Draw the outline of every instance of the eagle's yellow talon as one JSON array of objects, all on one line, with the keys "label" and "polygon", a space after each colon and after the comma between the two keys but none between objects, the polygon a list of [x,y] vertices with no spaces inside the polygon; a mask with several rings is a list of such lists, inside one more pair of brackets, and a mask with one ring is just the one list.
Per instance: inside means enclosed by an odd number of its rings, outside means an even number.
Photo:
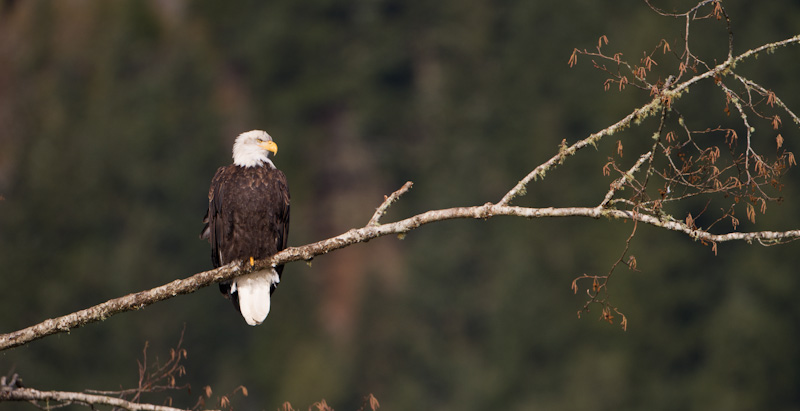
[{"label": "eagle's yellow talon", "polygon": [[254,266],[254,259],[251,255],[250,259],[250,263],[251,267]]}]

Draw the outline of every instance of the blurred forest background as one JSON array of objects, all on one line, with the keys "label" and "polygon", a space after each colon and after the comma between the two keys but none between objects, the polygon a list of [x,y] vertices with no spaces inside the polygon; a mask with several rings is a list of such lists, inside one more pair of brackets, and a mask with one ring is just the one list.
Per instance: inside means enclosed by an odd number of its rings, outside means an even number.
[{"label": "blurred forest background", "polygon": [[[239,132],[265,128],[281,147],[275,162],[287,174],[292,192],[291,246],[319,240],[365,224],[382,199],[409,179],[416,184],[384,217],[385,222],[430,209],[495,202],[532,168],[553,155],[562,139],[573,142],[613,123],[649,97],[635,89],[603,91],[604,76],[584,56],[572,70],[566,64],[574,47],[594,49],[601,34],[610,38],[608,46],[635,61],[664,38],[680,53],[684,21],[657,16],[641,1],[568,0],[556,2],[517,1],[279,0],[266,2],[118,1],[4,1],[0,3],[0,265],[3,283],[0,305],[0,331],[6,332],[211,268],[208,243],[198,240],[209,182],[217,167],[230,163],[231,142]],[[0,374],[18,372],[29,387],[54,390],[115,389],[137,385],[137,362],[146,341],[150,359],[167,357],[185,325],[186,372],[193,391],[173,394],[175,405],[192,406],[206,384],[221,396],[244,384],[250,393],[231,397],[236,409],[277,409],[285,400],[302,409],[323,398],[337,410],[357,410],[368,393],[375,394],[384,409],[489,410],[708,410],[800,410],[800,309],[799,242],[775,247],[721,243],[718,256],[686,236],[640,225],[632,249],[641,271],[619,271],[612,283],[612,299],[629,318],[628,332],[599,320],[599,310],[575,318],[586,297],[573,294],[569,285],[577,275],[605,273],[619,256],[632,224],[584,219],[536,220],[443,221],[412,232],[403,240],[382,238],[287,267],[267,323],[249,328],[215,286],[0,354]],[[575,157],[531,187],[518,204],[541,206],[595,206],[612,180],[600,171],[621,138],[628,144],[651,137],[654,127],[633,128]],[[800,33],[800,2],[793,0],[725,2],[732,20],[736,53]],[[794,46],[743,64],[740,69],[774,91],[795,111],[800,110],[800,51]],[[797,170],[791,170],[783,193],[788,199],[740,230],[800,228]],[[710,86],[684,98],[682,111],[701,125],[737,124],[723,113],[724,95]],[[725,24],[710,19],[693,25],[694,52],[709,61],[724,59],[728,49]],[[790,150],[798,152],[800,134],[787,120],[783,135]],[[663,9],[685,11],[694,1],[654,1]],[[689,201],[684,212],[696,213],[705,202]],[[31,405],[3,403],[1,409],[31,409]]]}]

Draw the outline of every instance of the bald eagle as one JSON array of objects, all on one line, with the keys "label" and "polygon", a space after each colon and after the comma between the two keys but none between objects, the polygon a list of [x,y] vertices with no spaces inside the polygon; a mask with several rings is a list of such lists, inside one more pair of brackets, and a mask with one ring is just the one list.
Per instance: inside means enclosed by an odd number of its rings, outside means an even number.
[{"label": "bald eagle", "polygon": [[[286,248],[289,227],[290,197],[285,174],[277,169],[268,157],[269,151],[277,155],[277,146],[267,132],[255,130],[240,134],[236,139],[233,148],[233,164],[219,168],[212,180],[208,195],[208,207],[200,237],[209,240],[211,247],[211,259],[215,268],[239,260],[253,264],[254,259],[266,258]],[[267,269],[253,272],[219,284],[221,291],[225,297],[230,299],[249,325],[258,325],[264,321],[270,310],[270,299],[280,280],[284,265],[279,265]]]}]

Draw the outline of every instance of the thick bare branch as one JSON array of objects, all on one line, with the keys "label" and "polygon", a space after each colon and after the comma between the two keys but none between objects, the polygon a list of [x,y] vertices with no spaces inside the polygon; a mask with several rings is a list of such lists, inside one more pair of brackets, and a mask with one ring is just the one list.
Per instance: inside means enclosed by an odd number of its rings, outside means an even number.
[{"label": "thick bare branch", "polygon": [[86,309],[53,319],[49,319],[27,328],[6,334],[0,335],[0,350],[16,347],[49,335],[68,331],[86,324],[103,320],[115,314],[135,310],[178,295],[191,293],[203,287],[270,266],[301,260],[309,261],[315,257],[353,244],[365,242],[381,236],[403,234],[426,224],[453,219],[487,219],[497,216],[512,216],[528,218],[565,217],[582,217],[633,220],[669,230],[682,232],[695,239],[713,243],[732,241],[758,241],[764,244],[800,239],[800,229],[782,232],[766,231],[745,233],[735,232],[724,234],[713,234],[687,225],[683,222],[625,210],[607,209],[601,206],[595,207],[535,208],[499,205],[488,203],[482,206],[460,207],[428,211],[397,222],[352,229],[335,237],[302,246],[288,248],[267,259],[256,261],[254,266],[233,263],[214,270],[207,271],[148,290],[113,299]]},{"label": "thick bare branch", "polygon": [[136,403],[113,397],[75,392],[53,391],[42,391],[30,388],[10,388],[4,387],[0,392],[0,402],[6,401],[45,402],[53,406],[53,403],[64,404],[80,404],[88,406],[93,409],[98,405],[107,405],[132,411],[184,411],[181,409],[160,405],[141,403]]},{"label": "thick bare branch", "polygon": [[66,332],[89,323],[100,321],[119,313],[139,309],[151,304],[182,294],[187,294],[213,283],[234,277],[240,270],[239,263],[233,263],[216,269],[196,274],[188,278],[176,280],[164,285],[148,290],[109,300],[103,303],[63,316],[46,320],[33,326],[7,334],[0,335],[0,350],[18,346],[26,343],[55,333]]}]

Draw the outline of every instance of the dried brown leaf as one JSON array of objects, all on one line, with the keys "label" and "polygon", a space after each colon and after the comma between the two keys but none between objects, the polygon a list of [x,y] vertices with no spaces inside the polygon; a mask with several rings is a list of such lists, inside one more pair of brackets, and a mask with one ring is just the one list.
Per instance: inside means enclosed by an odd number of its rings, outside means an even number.
[{"label": "dried brown leaf", "polygon": [[724,14],[722,8],[721,4],[719,1],[715,1],[714,4],[714,10],[713,12],[717,20],[721,20]]},{"label": "dried brown leaf", "polygon": [[608,44],[608,39],[605,35],[601,35],[598,41],[598,45],[597,47],[598,51],[600,50],[603,44]]},{"label": "dried brown leaf", "polygon": [[774,92],[770,91],[768,91],[767,100],[767,104],[771,106],[769,107],[773,107],[776,101],[776,96]]},{"label": "dried brown leaf", "polygon": [[606,306],[607,307],[603,307],[602,315],[605,320],[611,324],[613,321],[614,316],[610,309]]},{"label": "dried brown leaf", "polygon": [[368,402],[370,407],[372,411],[375,411],[380,408],[380,404],[376,397],[372,394],[370,393],[367,397]]},{"label": "dried brown leaf", "polygon": [[577,48],[575,48],[568,61],[568,63],[569,67],[573,67],[576,63],[577,65],[577,55],[579,51]]},{"label": "dried brown leaf", "polygon": [[322,400],[314,404],[313,406],[317,408],[318,411],[333,411],[333,409],[327,404],[325,399],[322,399]]}]

